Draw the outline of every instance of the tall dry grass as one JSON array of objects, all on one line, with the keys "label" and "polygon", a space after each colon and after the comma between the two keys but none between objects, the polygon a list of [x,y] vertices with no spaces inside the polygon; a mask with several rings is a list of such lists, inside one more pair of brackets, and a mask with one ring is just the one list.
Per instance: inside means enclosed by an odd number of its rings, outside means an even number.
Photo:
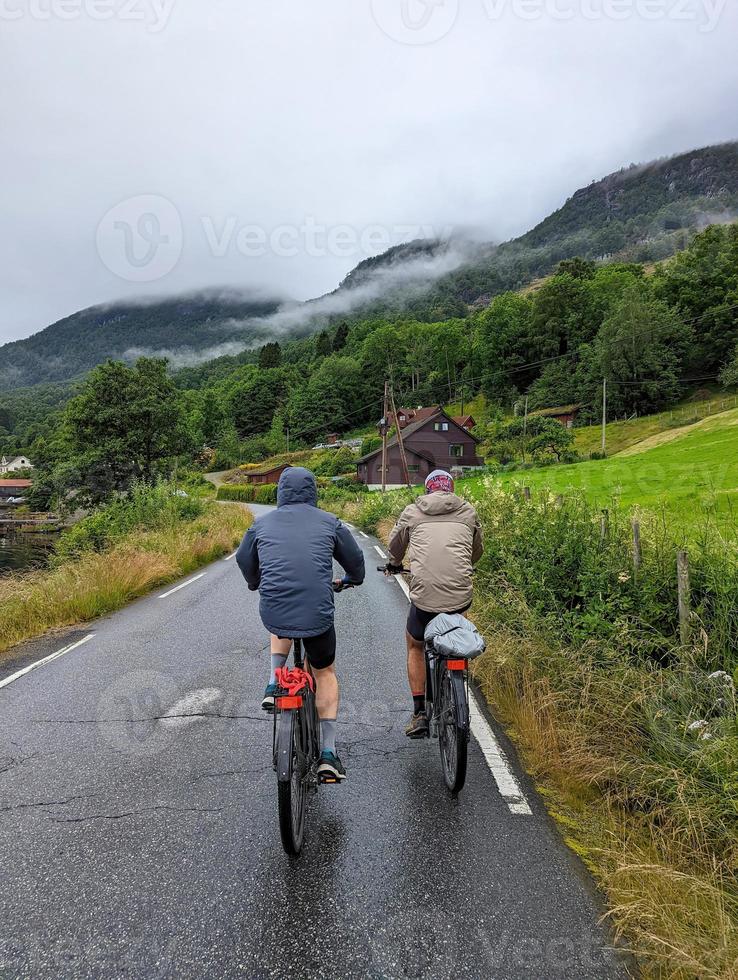
[{"label": "tall dry grass", "polygon": [[234,547],[253,520],[251,513],[239,505],[210,506],[202,517],[162,530],[133,532],[103,552],[89,552],[56,568],[0,578],[0,653],[22,641],[39,635],[49,629],[88,621],[120,608],[129,601],[161,585],[172,581],[214,560]]}]

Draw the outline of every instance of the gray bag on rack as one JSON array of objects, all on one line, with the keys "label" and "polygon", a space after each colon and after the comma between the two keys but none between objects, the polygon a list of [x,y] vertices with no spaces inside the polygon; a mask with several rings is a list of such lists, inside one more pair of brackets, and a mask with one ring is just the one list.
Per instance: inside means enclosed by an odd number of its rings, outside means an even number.
[{"label": "gray bag on rack", "polygon": [[487,649],[484,639],[473,624],[461,614],[439,614],[430,623],[424,632],[426,642],[431,643],[439,656],[448,659],[473,659],[481,655]]}]

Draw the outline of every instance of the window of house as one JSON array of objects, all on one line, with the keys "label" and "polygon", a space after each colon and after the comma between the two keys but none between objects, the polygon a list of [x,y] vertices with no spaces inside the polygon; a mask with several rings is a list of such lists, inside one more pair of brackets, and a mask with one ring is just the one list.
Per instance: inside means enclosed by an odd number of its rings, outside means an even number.
[{"label": "window of house", "polygon": [[448,422],[435,422],[434,427],[435,431],[448,431],[449,427]]},{"label": "window of house", "polygon": [[410,464],[409,463],[408,468],[409,473],[414,474],[419,473],[420,469],[419,465],[417,464]]},{"label": "window of house", "polygon": [[406,417],[404,414],[400,414],[399,417],[399,421],[404,423],[406,421]]},{"label": "window of house", "polygon": [[463,457],[464,453],[464,446],[460,444],[451,444],[449,447],[449,456],[457,458]]}]

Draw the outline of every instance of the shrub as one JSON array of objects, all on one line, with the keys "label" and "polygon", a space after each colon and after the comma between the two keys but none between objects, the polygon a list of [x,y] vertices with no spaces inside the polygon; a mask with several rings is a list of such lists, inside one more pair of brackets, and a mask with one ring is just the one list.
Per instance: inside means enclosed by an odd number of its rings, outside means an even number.
[{"label": "shrub", "polygon": [[261,504],[276,504],[277,500],[277,484],[265,484],[255,487],[254,502]]},{"label": "shrub", "polygon": [[224,484],[219,487],[217,493],[217,500],[226,501],[235,501],[248,503],[254,501],[255,497],[255,486],[248,484],[237,485],[229,484]]},{"label": "shrub", "polygon": [[173,527],[180,522],[193,520],[204,513],[206,505],[201,499],[184,495],[170,483],[164,482],[155,485],[140,483],[134,484],[128,494],[101,507],[64,532],[57,543],[55,551],[55,562],[61,562],[76,558],[87,552],[101,552],[127,533],[137,529],[159,530]]}]

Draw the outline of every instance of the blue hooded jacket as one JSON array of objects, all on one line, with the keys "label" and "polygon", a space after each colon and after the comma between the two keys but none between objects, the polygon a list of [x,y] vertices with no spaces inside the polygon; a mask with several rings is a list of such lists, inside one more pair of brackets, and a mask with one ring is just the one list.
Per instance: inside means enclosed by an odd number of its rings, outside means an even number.
[{"label": "blue hooded jacket", "polygon": [[293,467],[283,471],[278,485],[277,508],[257,520],[247,532],[236,555],[236,560],[251,591],[260,591],[260,615],[266,629],[273,634],[288,638],[317,636],[331,629],[334,620],[333,559],[337,560],[353,583],[361,584],[365,577],[365,564],[362,552],[349,531],[336,516],[318,509],[316,479],[308,469]]}]

